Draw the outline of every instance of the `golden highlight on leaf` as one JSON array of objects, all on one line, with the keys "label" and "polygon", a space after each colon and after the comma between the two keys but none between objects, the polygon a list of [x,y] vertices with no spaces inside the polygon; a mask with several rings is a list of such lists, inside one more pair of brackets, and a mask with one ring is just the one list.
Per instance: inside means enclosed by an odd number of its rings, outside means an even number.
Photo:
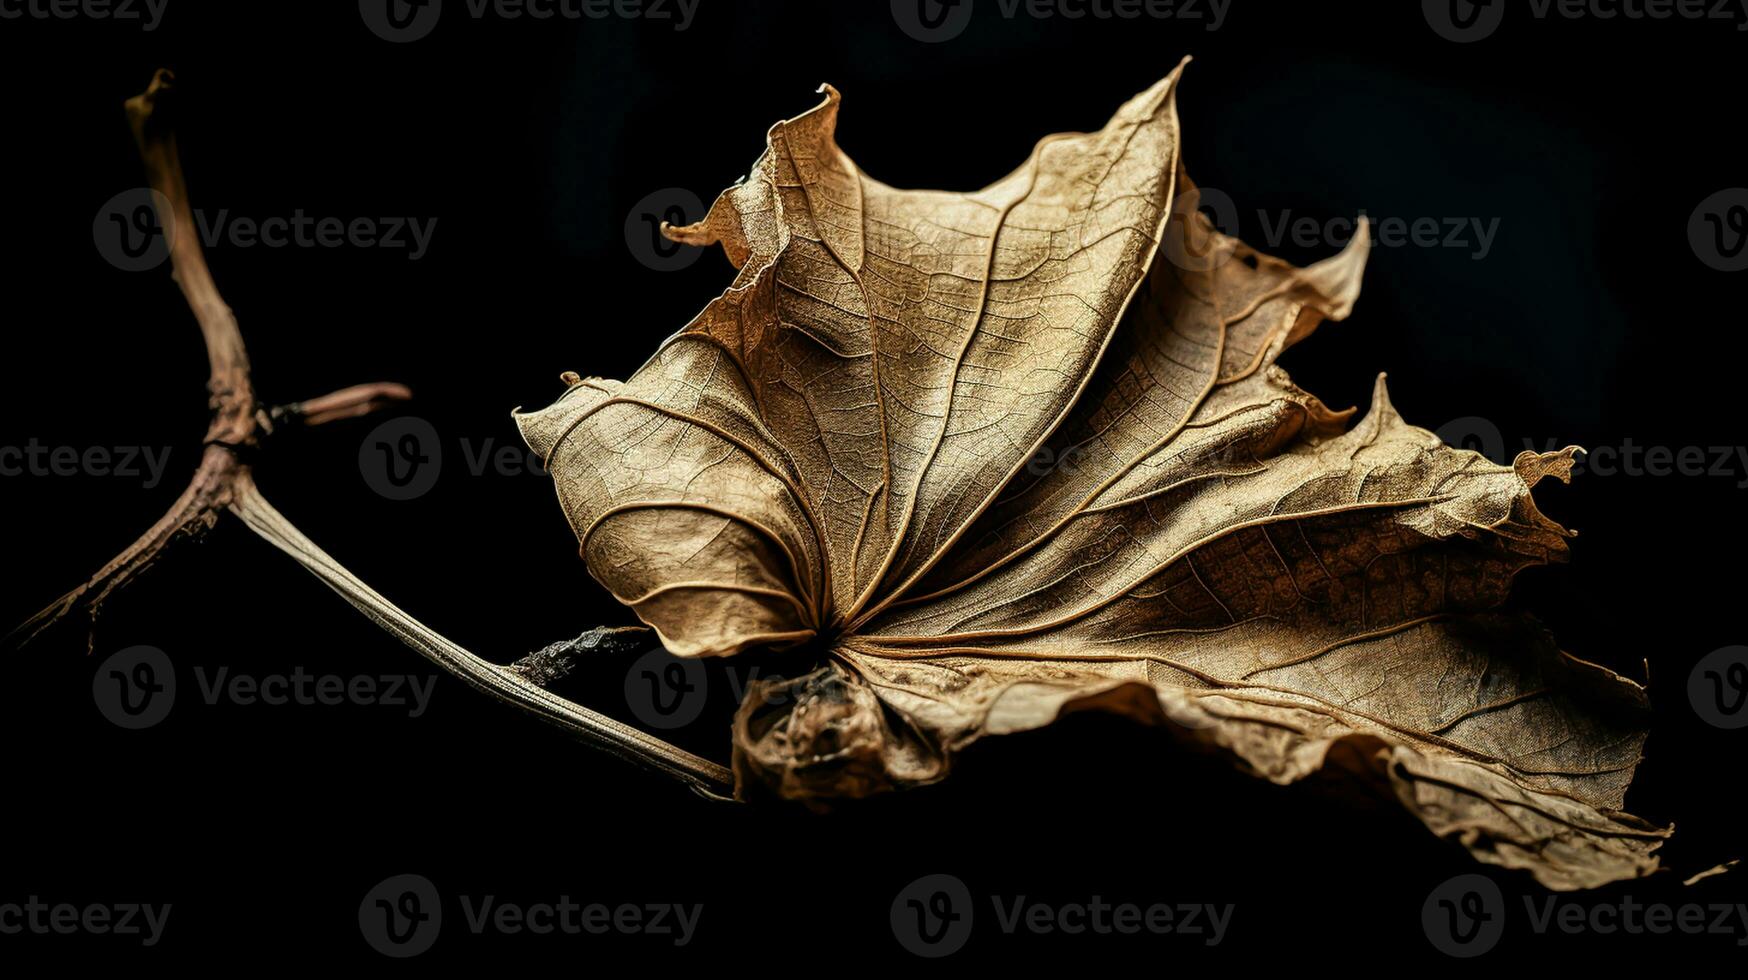
[{"label": "golden highlight on leaf", "polygon": [[1340,768],[1388,790],[1435,834],[1458,841],[1480,860],[1529,871],[1550,888],[1584,888],[1652,872],[1665,830],[1620,812],[1645,737],[1646,699],[1637,684],[1562,653],[1532,620],[1496,611],[1522,568],[1565,560],[1568,532],[1536,510],[1530,488],[1546,475],[1567,478],[1573,452],[1523,455],[1509,468],[1447,445],[1398,416],[1380,376],[1369,410],[1356,422],[1293,385],[1275,362],[1286,349],[1353,308],[1370,241],[1364,225],[1343,252],[1302,270],[1222,234],[1198,211],[1199,192],[1183,170],[1176,95],[1182,67],[1120,108],[1100,132],[1045,137],[1016,171],[975,194],[895,190],[862,173],[835,143],[840,94],[770,129],[765,152],[698,224],[666,231],[690,245],[720,243],[739,271],[733,284],[626,381],[577,380],[552,407],[515,416],[529,445],[546,459],[590,572],[682,657],[811,646],[823,655],[817,672],[749,691],[733,730],[738,789],[818,804],[941,780],[972,741],[1047,726],[1067,712],[1098,709],[1148,722],[1277,783]]}]

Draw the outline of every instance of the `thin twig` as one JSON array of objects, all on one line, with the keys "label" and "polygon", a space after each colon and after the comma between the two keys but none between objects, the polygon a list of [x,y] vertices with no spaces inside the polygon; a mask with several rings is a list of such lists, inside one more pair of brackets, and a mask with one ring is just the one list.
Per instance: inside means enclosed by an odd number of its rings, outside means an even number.
[{"label": "thin twig", "polygon": [[354,386],[313,399],[274,408],[269,413],[269,418],[276,423],[282,421],[297,421],[306,426],[314,426],[370,414],[393,402],[411,400],[411,390],[402,385],[390,383],[375,383]]},{"label": "thin twig", "polygon": [[241,481],[231,509],[249,528],[305,567],[381,627],[438,666],[477,689],[519,707],[615,755],[677,778],[704,794],[718,799],[732,796],[733,776],[727,769],[554,694],[526,679],[519,671],[483,660],[434,631],[389,602],[312,542],[266,501],[246,475]]},{"label": "thin twig", "polygon": [[127,113],[150,183],[169,207],[158,217],[170,246],[172,274],[195,316],[204,338],[210,366],[208,389],[212,414],[199,467],[178,501],[148,531],[88,579],[0,639],[0,648],[14,649],[25,646],[57,622],[82,612],[88,616],[87,653],[95,647],[95,621],[104,600],[151,568],[177,542],[205,535],[230,503],[235,481],[248,470],[236,451],[257,444],[260,431],[250,377],[250,362],[234,317],[217,292],[194,233],[177,234],[175,230],[195,228],[175,139],[160,112],[163,99],[173,88],[173,75],[160,69],[144,93],[126,101]]},{"label": "thin twig", "polygon": [[0,640],[0,649],[13,650],[26,646],[54,624],[82,612],[88,616],[87,654],[95,650],[95,624],[100,608],[111,595],[150,569],[178,541],[203,536],[215,523],[225,507],[229,506],[234,480],[241,465],[229,446],[208,445],[193,479],[174,504],[150,529],[84,582],[31,617]]},{"label": "thin twig", "polygon": [[733,775],[725,768],[553,694],[530,678],[528,665],[504,667],[485,660],[456,645],[389,602],[319,548],[262,497],[242,453],[255,450],[278,423],[294,421],[310,427],[366,414],[412,395],[404,386],[388,383],[360,385],[274,409],[260,408],[251,385],[249,357],[234,315],[217,290],[197,237],[190,232],[195,226],[175,138],[163,112],[167,95],[173,91],[173,75],[159,70],[144,93],[127,101],[128,116],[152,186],[165,206],[159,218],[169,242],[172,273],[202,330],[211,370],[208,387],[212,416],[200,465],[185,492],[150,530],[85,582],[0,639],[0,649],[15,649],[30,643],[51,626],[82,611],[92,619],[87,648],[94,649],[95,618],[104,600],[148,570],[177,541],[206,534],[227,510],[252,531],[299,562],[382,627],[434,663],[473,686],[568,731],[596,747],[678,779],[706,797],[732,798]]}]

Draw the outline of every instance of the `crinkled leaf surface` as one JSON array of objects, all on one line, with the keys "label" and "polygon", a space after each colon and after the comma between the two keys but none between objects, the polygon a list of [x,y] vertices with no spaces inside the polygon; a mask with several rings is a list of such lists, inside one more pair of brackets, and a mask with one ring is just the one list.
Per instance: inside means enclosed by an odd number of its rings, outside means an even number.
[{"label": "crinkled leaf surface", "polygon": [[734,283],[627,381],[584,380],[545,410],[516,416],[528,443],[547,460],[590,572],[680,655],[712,656],[817,644],[823,668],[749,693],[734,726],[740,789],[820,803],[943,779],[960,750],[984,736],[1041,728],[1068,712],[1098,708],[1149,722],[1283,784],[1327,768],[1356,772],[1395,795],[1410,813],[1486,862],[1527,869],[1552,888],[1584,888],[1653,871],[1664,830],[1619,811],[1646,736],[1644,692],[1634,683],[1562,653],[1532,620],[1496,612],[1518,570],[1566,558],[1566,531],[1536,510],[1529,489],[1546,475],[1567,478],[1572,453],[1524,454],[1509,468],[1446,445],[1397,416],[1380,377],[1369,412],[1356,421],[1294,386],[1275,362],[1284,350],[1353,306],[1369,243],[1363,230],[1341,254],[1301,270],[1221,234],[1197,211],[1197,191],[1182,169],[1175,97],[1181,69],[1125,104],[1099,133],[1048,136],[1015,172],[976,193],[895,190],[860,172],[834,141],[840,96],[773,127],[750,176],[720,197],[703,222],[669,231],[678,241],[721,244],[739,271]]}]

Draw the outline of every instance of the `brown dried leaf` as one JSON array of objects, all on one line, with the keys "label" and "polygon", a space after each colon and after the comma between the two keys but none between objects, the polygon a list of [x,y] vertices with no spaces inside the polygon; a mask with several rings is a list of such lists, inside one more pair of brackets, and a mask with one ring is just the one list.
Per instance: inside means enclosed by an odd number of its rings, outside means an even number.
[{"label": "brown dried leaf", "polygon": [[1257,252],[1211,227],[1181,166],[1175,96],[1180,70],[1124,105],[1101,132],[1046,137],[1017,171],[976,194],[894,190],[861,173],[834,142],[839,96],[773,128],[749,178],[723,194],[704,221],[669,233],[690,244],[720,243],[740,270],[733,285],[626,382],[583,380],[548,409],[516,416],[528,443],[547,460],[590,571],[681,656],[816,644],[828,658],[817,672],[750,692],[734,727],[739,784],[816,804],[939,780],[977,738],[1047,726],[1064,713],[1098,708],[1153,723],[1281,784],[1335,766],[1373,778],[1438,835],[1457,839],[1481,860],[1529,870],[1551,888],[1581,888],[1651,872],[1664,830],[1618,811],[1644,743],[1645,696],[1635,683],[1561,653],[1533,622],[1495,612],[1519,569],[1565,559],[1568,532],[1536,510],[1529,489],[1544,476],[1568,477],[1573,452],[1525,454],[1508,468],[1446,445],[1397,416],[1380,377],[1370,411],[1356,424],[1292,384],[1274,361],[1324,320],[1348,315],[1370,244],[1363,230],[1341,254],[1303,270]]}]

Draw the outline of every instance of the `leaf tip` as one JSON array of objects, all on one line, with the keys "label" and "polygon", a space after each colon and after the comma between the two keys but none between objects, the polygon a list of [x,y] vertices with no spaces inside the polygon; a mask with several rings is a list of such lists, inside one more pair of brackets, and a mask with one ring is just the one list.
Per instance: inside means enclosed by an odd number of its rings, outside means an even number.
[{"label": "leaf tip", "polygon": [[1530,450],[1523,451],[1513,460],[1513,468],[1528,487],[1533,487],[1543,479],[1551,476],[1566,484],[1570,484],[1575,455],[1585,451],[1582,447],[1570,445],[1556,452],[1541,453]]},{"label": "leaf tip", "polygon": [[1310,284],[1322,300],[1323,311],[1330,320],[1340,321],[1350,315],[1359,295],[1362,280],[1372,246],[1372,237],[1369,219],[1362,216],[1356,223],[1356,230],[1339,253],[1305,268],[1302,273],[1303,279]]},{"label": "leaf tip", "polygon": [[1387,423],[1400,420],[1400,416],[1390,396],[1387,381],[1387,372],[1380,371],[1376,377],[1373,386],[1371,407],[1366,417],[1380,432]]}]

